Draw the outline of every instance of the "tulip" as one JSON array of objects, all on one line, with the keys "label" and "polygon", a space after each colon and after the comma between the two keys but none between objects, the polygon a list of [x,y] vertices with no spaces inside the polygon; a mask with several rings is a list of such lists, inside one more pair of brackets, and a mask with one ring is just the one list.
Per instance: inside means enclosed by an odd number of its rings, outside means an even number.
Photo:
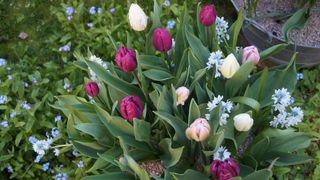
[{"label": "tulip", "polygon": [[96,82],[88,82],[86,85],[86,92],[89,96],[94,97],[98,95],[99,93],[99,88]]},{"label": "tulip", "polygon": [[239,131],[246,131],[250,130],[253,125],[253,120],[250,116],[249,114],[245,113],[241,114],[236,115],[234,118],[233,117],[234,123],[235,128]]},{"label": "tulip", "polygon": [[136,31],[143,31],[147,26],[147,20],[148,18],[145,13],[139,5],[133,3],[131,6],[130,6],[128,15],[129,19],[130,26]]},{"label": "tulip", "polygon": [[139,97],[135,96],[128,96],[124,98],[123,98],[120,103],[120,113],[123,118],[130,122],[131,122],[135,119],[133,118],[140,118],[142,117],[143,109],[143,104]]},{"label": "tulip", "polygon": [[210,168],[211,174],[218,180],[228,180],[239,175],[240,173],[240,169],[238,165],[232,158],[228,158],[223,161],[219,160],[215,160],[211,163]]},{"label": "tulip", "polygon": [[252,61],[255,63],[253,64],[258,64],[259,60],[260,60],[260,56],[258,50],[255,46],[248,46],[250,47],[246,47],[243,49],[242,58],[242,62],[243,64],[248,62]]},{"label": "tulip", "polygon": [[162,52],[166,52],[170,50],[172,46],[172,39],[170,34],[167,29],[163,28],[156,28],[153,33],[153,44],[155,49]]},{"label": "tulip", "polygon": [[214,5],[212,4],[207,5],[203,6],[199,14],[200,22],[202,25],[206,26],[210,26],[214,24],[216,20],[217,13]]},{"label": "tulip", "polygon": [[137,66],[136,54],[134,49],[128,48],[127,49],[124,45],[117,50],[115,58],[116,62],[117,65],[125,72],[131,72],[135,70]]},{"label": "tulip", "polygon": [[228,79],[232,77],[240,68],[240,66],[236,58],[233,54],[229,54],[223,61],[223,65],[222,63],[220,71],[223,76]]},{"label": "tulip", "polygon": [[179,105],[184,105],[186,100],[187,100],[190,93],[189,89],[183,86],[181,87],[179,87],[176,91],[176,103],[177,107]]},{"label": "tulip", "polygon": [[203,141],[208,138],[210,131],[210,126],[206,119],[202,118],[198,118],[187,128],[185,132],[186,136],[189,140],[194,140],[198,142],[201,141]]}]

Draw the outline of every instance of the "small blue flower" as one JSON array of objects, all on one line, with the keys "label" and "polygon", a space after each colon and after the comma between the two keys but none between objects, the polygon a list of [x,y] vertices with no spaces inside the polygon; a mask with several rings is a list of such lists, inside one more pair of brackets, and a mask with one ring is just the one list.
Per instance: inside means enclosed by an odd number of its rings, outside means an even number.
[{"label": "small blue flower", "polygon": [[30,110],[32,107],[32,105],[26,101],[25,101],[21,103],[21,107],[25,109],[26,110]]},{"label": "small blue flower", "polygon": [[96,7],[92,6],[91,8],[90,6],[89,12],[92,16],[93,15],[96,13]]},{"label": "small blue flower", "polygon": [[67,20],[71,21],[73,17],[74,16],[71,15],[67,16]]},{"label": "small blue flower", "polygon": [[69,7],[66,8],[66,13],[69,17],[70,16],[74,13],[74,8],[69,6]]},{"label": "small blue flower", "polygon": [[93,23],[87,23],[87,25],[89,28],[93,28],[94,24],[93,26]]},{"label": "small blue flower", "polygon": [[61,122],[62,121],[62,117],[59,115],[55,117],[54,121],[57,123],[57,122]]},{"label": "small blue flower", "polygon": [[5,120],[1,122],[1,126],[5,128],[9,126],[8,123],[9,122]]},{"label": "small blue flower", "polygon": [[64,84],[64,89],[68,90],[69,88],[70,90],[71,85],[67,83]]},{"label": "small blue flower", "polygon": [[102,14],[102,8],[98,8],[97,11],[98,14]]},{"label": "small blue flower", "polygon": [[171,4],[169,0],[165,0],[164,5],[164,6],[169,7]]},{"label": "small blue flower", "polygon": [[297,80],[302,80],[304,77],[303,73],[297,73]]},{"label": "small blue flower", "polygon": [[29,138],[29,142],[32,144],[36,143],[38,140],[38,139],[33,136],[30,136]]},{"label": "small blue flower", "polygon": [[13,169],[11,165],[7,165],[7,170],[9,173],[13,173]]},{"label": "small blue flower", "polygon": [[76,157],[79,155],[77,151],[73,150],[72,154]]},{"label": "small blue flower", "polygon": [[82,160],[78,162],[77,167],[79,168],[83,168],[84,166],[84,162]]},{"label": "small blue flower", "polygon": [[54,138],[58,136],[60,132],[59,131],[57,128],[52,128],[51,133],[51,134],[53,137]]},{"label": "small blue flower", "polygon": [[6,63],[7,63],[5,59],[1,58],[0,59],[0,67],[6,65]]},{"label": "small blue flower", "polygon": [[60,53],[61,52],[69,52],[71,48],[70,47],[69,45],[65,45],[59,48]]},{"label": "small blue flower", "polygon": [[12,118],[16,117],[17,113],[14,111],[10,113],[10,118]]},{"label": "small blue flower", "polygon": [[8,97],[4,95],[0,96],[0,105],[3,104],[4,104],[8,101]]},{"label": "small blue flower", "polygon": [[8,75],[7,78],[8,80],[12,80],[13,78],[13,76],[12,75]]},{"label": "small blue flower", "polygon": [[43,171],[47,171],[49,169],[50,163],[51,162],[48,162],[42,165],[42,169]]},{"label": "small blue flower", "polygon": [[68,176],[67,173],[59,173],[55,176],[55,180],[67,180]]},{"label": "small blue flower", "polygon": [[36,78],[34,77],[33,76],[32,83],[35,84],[38,82]]},{"label": "small blue flower", "polygon": [[43,156],[44,155],[37,155],[34,161],[35,163],[39,163]]},{"label": "small blue flower", "polygon": [[117,10],[114,8],[112,8],[108,11],[112,14]]},{"label": "small blue flower", "polygon": [[173,20],[171,20],[167,22],[167,29],[173,29],[174,25],[175,27],[176,22]]},{"label": "small blue flower", "polygon": [[11,67],[7,67],[6,69],[7,71],[11,71]]}]

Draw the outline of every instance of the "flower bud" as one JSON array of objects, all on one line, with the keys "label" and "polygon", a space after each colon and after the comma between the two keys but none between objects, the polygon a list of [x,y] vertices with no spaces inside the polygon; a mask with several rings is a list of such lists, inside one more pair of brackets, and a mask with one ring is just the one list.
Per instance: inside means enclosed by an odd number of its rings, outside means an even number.
[{"label": "flower bud", "polygon": [[128,96],[124,98],[123,98],[120,103],[120,113],[123,118],[130,122],[132,122],[134,118],[140,118],[142,117],[143,109],[143,104],[139,97],[135,96]]},{"label": "flower bud", "polygon": [[253,125],[253,120],[250,116],[249,114],[245,113],[241,114],[236,115],[234,118],[233,117],[234,123],[235,128],[239,131],[246,131],[250,130]]},{"label": "flower bud", "polygon": [[147,20],[148,18],[145,13],[141,8],[139,5],[133,3],[131,6],[130,6],[128,15],[129,19],[130,26],[136,31],[143,31],[147,26]]},{"label": "flower bud", "polygon": [[156,28],[153,33],[153,44],[155,49],[162,52],[166,52],[170,50],[172,46],[172,39],[170,34],[167,29],[163,28]]},{"label": "flower bud", "polygon": [[211,163],[210,168],[211,173],[216,179],[221,180],[228,180],[239,175],[240,173],[240,169],[238,165],[232,158],[228,158],[223,161],[219,160],[215,160]]},{"label": "flower bud", "polygon": [[184,105],[186,100],[187,100],[190,93],[189,89],[183,86],[181,87],[179,87],[176,91],[176,103],[177,107],[179,105]]},{"label": "flower bud", "polygon": [[192,139],[199,142],[200,141],[204,141],[209,136],[210,130],[210,126],[206,119],[202,118],[198,118],[187,128],[185,132],[188,139],[192,140]]},{"label": "flower bud", "polygon": [[229,54],[223,61],[223,65],[222,63],[220,71],[223,76],[228,79],[230,79],[240,68],[240,66],[236,58],[233,54]]},{"label": "flower bud", "polygon": [[216,20],[217,13],[214,5],[212,4],[207,5],[203,6],[199,14],[200,22],[202,25],[206,26],[210,26],[214,24]]},{"label": "flower bud", "polygon": [[88,82],[86,85],[86,92],[89,96],[94,97],[98,95],[99,93],[99,88],[96,82]]},{"label": "flower bud", "polygon": [[243,64],[248,62],[252,61],[255,63],[253,64],[258,64],[259,60],[260,60],[260,56],[258,50],[255,46],[248,46],[250,47],[246,47],[243,49],[242,58],[242,62]]},{"label": "flower bud", "polygon": [[131,72],[135,70],[137,66],[136,54],[134,49],[128,48],[124,47],[126,46],[121,46],[117,51],[115,56],[116,64],[125,72]]}]

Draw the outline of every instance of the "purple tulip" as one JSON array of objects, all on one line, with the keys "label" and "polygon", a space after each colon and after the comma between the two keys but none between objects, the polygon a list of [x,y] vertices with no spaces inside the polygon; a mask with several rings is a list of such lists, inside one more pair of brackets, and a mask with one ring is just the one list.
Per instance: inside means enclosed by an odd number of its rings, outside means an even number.
[{"label": "purple tulip", "polygon": [[232,158],[228,158],[223,161],[219,160],[215,160],[211,163],[210,168],[211,174],[218,180],[228,180],[239,175],[240,174],[240,170],[238,165]]},{"label": "purple tulip", "polygon": [[124,98],[123,98],[120,103],[120,113],[123,118],[130,122],[132,122],[134,118],[140,118],[142,117],[143,109],[143,104],[139,97],[135,96],[128,96]]},{"label": "purple tulip", "polygon": [[199,16],[201,24],[205,26],[210,26],[214,24],[216,20],[217,13],[214,5],[213,4],[210,4],[203,6],[200,12]]},{"label": "purple tulip", "polygon": [[131,72],[135,70],[137,66],[136,54],[134,49],[128,48],[124,47],[126,46],[121,46],[117,51],[115,56],[116,64],[125,72]]},{"label": "purple tulip", "polygon": [[170,50],[172,46],[172,39],[170,34],[166,28],[156,28],[153,33],[153,44],[155,49],[162,52],[166,52]]},{"label": "purple tulip", "polygon": [[89,96],[94,97],[98,95],[99,93],[99,88],[96,82],[88,82],[86,85],[86,92]]}]

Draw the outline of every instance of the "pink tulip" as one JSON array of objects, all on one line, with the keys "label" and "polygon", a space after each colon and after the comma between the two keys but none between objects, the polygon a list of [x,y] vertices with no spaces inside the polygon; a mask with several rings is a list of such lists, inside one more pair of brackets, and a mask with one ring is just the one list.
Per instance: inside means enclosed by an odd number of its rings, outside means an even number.
[{"label": "pink tulip", "polygon": [[99,93],[99,88],[96,82],[88,82],[86,85],[86,92],[89,96],[94,97],[98,95]]},{"label": "pink tulip", "polygon": [[162,52],[166,52],[170,50],[172,46],[172,39],[170,34],[167,29],[163,28],[156,28],[153,33],[153,44],[155,49]]},{"label": "pink tulip", "polygon": [[135,70],[137,66],[136,54],[134,49],[128,48],[124,47],[126,46],[121,46],[117,51],[115,56],[116,64],[125,72],[131,72]]},{"label": "pink tulip", "polygon": [[210,26],[214,24],[216,20],[217,13],[214,5],[213,4],[209,4],[204,6],[203,6],[201,10],[199,15],[200,21],[201,24],[205,26]]},{"label": "pink tulip", "polygon": [[128,96],[124,98],[123,98],[120,103],[120,113],[123,118],[130,122],[131,122],[135,119],[133,118],[140,118],[142,117],[143,109],[143,104],[139,97],[135,96]]},{"label": "pink tulip", "polygon": [[255,63],[253,64],[258,64],[259,60],[260,60],[260,56],[258,50],[255,46],[248,46],[250,47],[245,47],[243,50],[242,58],[242,62],[243,64],[248,62],[252,61]]}]

